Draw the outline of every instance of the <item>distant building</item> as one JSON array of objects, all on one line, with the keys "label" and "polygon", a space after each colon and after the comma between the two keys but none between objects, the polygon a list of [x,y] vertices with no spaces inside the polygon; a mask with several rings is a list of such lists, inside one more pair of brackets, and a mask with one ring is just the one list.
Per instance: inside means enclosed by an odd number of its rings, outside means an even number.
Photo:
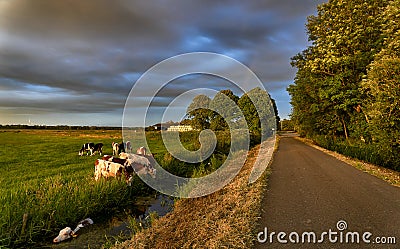
[{"label": "distant building", "polygon": [[167,131],[173,131],[184,132],[191,131],[194,129],[189,125],[173,125],[168,128],[167,127]]},{"label": "distant building", "polygon": [[151,127],[155,130],[157,131],[166,130],[170,127],[170,125],[166,123],[160,123],[156,124],[152,126]]}]

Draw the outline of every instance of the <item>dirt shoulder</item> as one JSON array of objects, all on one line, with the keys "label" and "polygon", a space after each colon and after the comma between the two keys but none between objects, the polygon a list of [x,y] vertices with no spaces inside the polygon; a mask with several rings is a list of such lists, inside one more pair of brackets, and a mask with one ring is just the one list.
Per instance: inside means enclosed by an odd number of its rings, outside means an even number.
[{"label": "dirt shoulder", "polygon": [[167,215],[155,221],[150,228],[136,234],[133,239],[115,247],[116,249],[135,248],[250,248],[255,244],[257,224],[260,214],[261,201],[266,188],[266,180],[270,172],[268,168],[261,178],[253,184],[248,184],[250,174],[260,147],[259,145],[250,151],[246,162],[239,174],[234,179],[231,183],[219,191],[207,196],[191,199],[182,199],[176,202],[173,211]]}]

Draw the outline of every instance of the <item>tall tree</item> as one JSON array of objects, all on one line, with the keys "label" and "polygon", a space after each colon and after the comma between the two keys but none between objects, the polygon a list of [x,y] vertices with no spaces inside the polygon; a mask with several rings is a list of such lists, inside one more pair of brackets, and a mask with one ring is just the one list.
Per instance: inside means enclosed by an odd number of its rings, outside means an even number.
[{"label": "tall tree", "polygon": [[208,129],[210,126],[210,119],[211,111],[209,110],[209,106],[211,102],[211,100],[208,96],[204,95],[200,94],[202,95],[198,95],[193,99],[186,112],[189,119],[191,119],[191,124],[194,129],[200,129],[198,130]]},{"label": "tall tree", "polygon": [[210,128],[214,130],[221,130],[228,129],[230,125],[234,125],[237,120],[240,117],[238,112],[239,110],[237,105],[239,97],[234,94],[231,90],[227,89],[228,90],[222,90],[217,93],[213,99],[210,104],[210,109],[214,110],[212,113],[210,124]]},{"label": "tall tree", "polygon": [[399,157],[400,153],[400,0],[396,0],[391,2],[381,16],[384,41],[384,48],[375,56],[374,61],[369,67],[367,78],[362,84],[364,92],[367,94],[366,103],[366,112],[369,119],[369,129],[372,135],[372,138],[377,145],[377,149],[382,154],[384,153],[389,160],[396,164],[397,169],[400,169],[400,161]]},{"label": "tall tree", "polygon": [[260,119],[255,106],[251,100],[247,93],[245,93],[240,98],[238,102],[238,107],[242,110],[245,120],[240,120],[243,122],[247,122],[248,128],[251,133],[254,133],[259,134],[261,130],[261,126]]},{"label": "tall tree", "polygon": [[242,111],[248,126],[249,130],[253,133],[260,134],[261,130],[268,134],[264,135],[269,135],[272,131],[277,129],[277,125],[279,121],[278,111],[275,102],[266,91],[261,89],[262,88],[257,87],[244,94],[238,101],[238,106]]},{"label": "tall tree", "polygon": [[[289,87],[289,92],[292,96],[295,122],[309,132],[319,134],[350,137],[351,136],[358,137],[365,133],[366,121],[365,116],[362,112],[364,108],[363,103],[365,97],[360,89],[362,78],[367,73],[366,68],[372,61],[376,53],[381,49],[382,43],[381,32],[379,28],[380,21],[378,17],[383,8],[387,5],[388,1],[384,0],[377,1],[361,0],[348,1],[344,0],[330,0],[329,2],[318,6],[318,15],[308,17],[307,29],[312,45],[302,53],[292,58],[292,65],[298,68],[294,86]],[[302,99],[303,93],[308,94],[311,99]],[[312,124],[307,121],[307,116],[311,116]],[[303,113],[308,109],[310,113]]]}]

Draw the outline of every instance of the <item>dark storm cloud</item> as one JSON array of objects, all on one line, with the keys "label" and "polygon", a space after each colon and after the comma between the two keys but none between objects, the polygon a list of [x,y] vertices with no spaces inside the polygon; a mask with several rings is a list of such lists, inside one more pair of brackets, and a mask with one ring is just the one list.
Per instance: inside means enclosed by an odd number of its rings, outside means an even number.
[{"label": "dark storm cloud", "polygon": [[[0,0],[0,110],[20,110],[24,107],[51,113],[73,113],[78,112],[95,113],[120,111],[131,88],[136,80],[150,67],[164,59],[182,53],[204,51],[221,53],[232,57],[249,66],[261,79],[269,91],[283,91],[294,76],[294,70],[290,68],[289,58],[306,47],[304,28],[305,17],[313,13],[317,5],[323,1],[301,0],[229,1],[168,1],[164,0],[142,1],[120,0],[116,1],[100,0],[65,0],[61,1],[47,0]],[[187,85],[181,81],[160,92],[160,99],[155,100],[156,105],[167,103],[178,94],[196,87],[211,87],[218,89],[226,87],[223,81],[209,81],[205,86],[201,80],[196,80]]]}]

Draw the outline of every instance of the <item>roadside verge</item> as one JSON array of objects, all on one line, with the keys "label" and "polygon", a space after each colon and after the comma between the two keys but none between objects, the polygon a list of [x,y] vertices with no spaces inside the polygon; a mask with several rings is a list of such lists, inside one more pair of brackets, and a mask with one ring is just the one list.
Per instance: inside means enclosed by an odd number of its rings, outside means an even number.
[{"label": "roadside verge", "polygon": [[[261,212],[261,202],[266,189],[267,179],[270,173],[270,168],[268,167],[261,177],[253,184],[248,184],[249,177],[260,147],[259,145],[250,150],[245,164],[233,181],[222,189],[210,195],[192,199],[183,199],[176,201],[173,211],[165,216],[153,222],[151,227],[138,233],[130,240],[116,246],[115,249],[138,248],[251,248],[256,240],[257,225]],[[275,151],[279,142],[277,138]]]}]

